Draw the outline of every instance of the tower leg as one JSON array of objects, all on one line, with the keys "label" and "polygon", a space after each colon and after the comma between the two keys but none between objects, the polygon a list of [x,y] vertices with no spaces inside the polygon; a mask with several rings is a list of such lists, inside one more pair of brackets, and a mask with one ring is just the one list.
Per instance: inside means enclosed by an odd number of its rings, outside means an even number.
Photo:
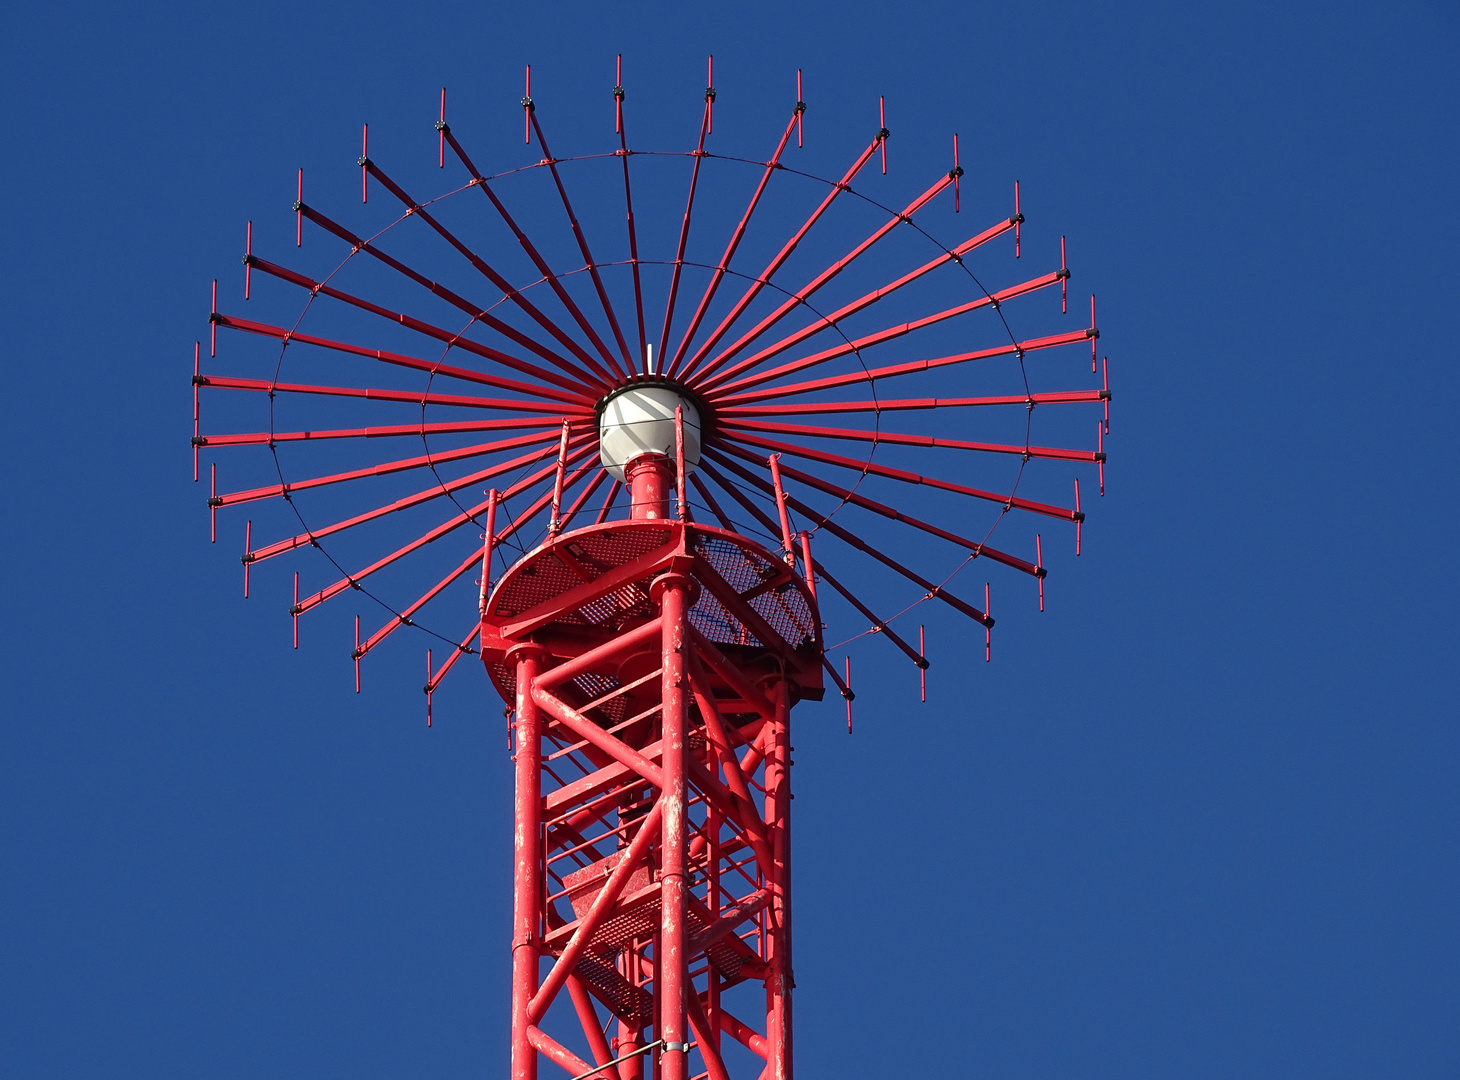
[{"label": "tower leg", "polygon": [[771,975],[767,983],[767,1038],[771,1053],[765,1075],[768,1080],[792,1080],[792,1015],[791,882],[789,695],[785,680],[778,680],[767,688],[776,712],[766,760],[766,818],[771,840],[773,863],[767,876],[772,896],[769,914]]},{"label": "tower leg", "polygon": [[517,654],[516,675],[515,817],[514,824],[514,896],[512,949],[512,1001],[511,1080],[537,1080],[537,1052],[529,1040],[529,1005],[539,986],[540,913],[542,908],[541,831],[541,712],[531,696],[532,685],[541,669],[541,656],[530,648]]},{"label": "tower leg", "polygon": [[687,643],[686,619],[688,580],[676,574],[662,579],[662,710],[664,799],[661,865],[662,905],[660,948],[656,957],[660,1020],[659,1036],[665,1042],[662,1060],[662,1080],[688,1080],[688,1026],[686,1021],[687,965],[687,728],[685,650]]}]

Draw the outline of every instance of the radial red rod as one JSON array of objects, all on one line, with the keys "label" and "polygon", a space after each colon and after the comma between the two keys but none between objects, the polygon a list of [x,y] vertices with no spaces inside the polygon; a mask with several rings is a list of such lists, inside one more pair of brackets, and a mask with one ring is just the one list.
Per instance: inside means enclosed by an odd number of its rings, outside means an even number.
[{"label": "radial red rod", "polygon": [[245,274],[245,301],[251,298],[251,265],[250,258],[252,254],[252,224],[251,220],[247,222],[246,235]]},{"label": "radial red rod", "polygon": [[950,449],[1002,454],[1033,458],[1087,462],[1100,462],[1104,456],[1101,452],[1022,445],[985,443],[882,431],[876,432],[742,419],[726,427],[737,431],[748,430],[807,437],[942,449]]},{"label": "radial red rod", "polygon": [[711,382],[716,385],[726,382],[741,372],[749,369],[873,304],[950,261],[960,261],[963,256],[1012,228],[1014,222],[1010,219],[986,230],[958,246],[886,285],[872,291],[732,366]]},{"label": "radial red rod", "polygon": [[591,374],[555,354],[544,356],[573,377],[585,381],[600,380],[610,385],[618,378],[604,367],[504,277],[459,239],[422,206],[414,201],[404,190],[372,163],[370,172],[417,217],[433,229],[496,288],[591,370]]},{"label": "radial red rod", "polygon": [[535,433],[503,440],[387,462],[380,465],[286,483],[270,485],[226,494],[216,498],[215,503],[219,507],[235,505],[267,498],[291,496],[297,492],[365,478],[382,476],[471,458],[550,441],[553,436]]},{"label": "radial red rod", "polygon": [[[434,325],[381,307],[256,258],[253,265],[301,286],[391,319],[408,328],[439,340],[457,344],[463,348],[568,390],[593,394],[597,388],[592,377],[575,369],[571,378],[540,368],[495,349],[464,338],[460,332],[452,333]],[[305,214],[351,245],[370,254],[465,314],[557,367],[570,363],[540,343],[447,288],[432,281],[306,206]]]},{"label": "radial red rod", "polygon": [[832,264],[787,299],[711,362],[701,374],[706,377],[728,361],[840,274],[848,266],[899,225],[910,220],[913,214],[945,188],[952,181],[945,175],[914,200],[902,212],[897,213],[844,256]]},{"label": "radial red rod", "polygon": [[[817,513],[794,497],[787,495],[788,502],[807,518],[817,522],[817,527],[826,529],[858,550],[872,557],[926,590],[929,596],[935,596],[981,624],[991,622],[984,613],[956,597],[945,588],[934,584],[887,556],[835,522]],[[734,462],[709,449],[709,454],[726,467],[750,483],[769,493],[770,485]],[[712,466],[707,470],[728,490],[735,489],[717,475]]]},{"label": "radial red rod", "polygon": [[818,561],[815,565],[819,575],[865,617],[870,620],[872,632],[881,634],[894,644],[911,660],[920,667],[927,667],[927,661],[891,628],[887,620],[881,619],[826,570],[825,566]]},{"label": "radial red rod", "polygon": [[[398,511],[411,508],[456,491],[530,465],[541,457],[541,453],[523,455],[453,481],[438,484],[386,505],[330,525],[308,531],[275,543],[253,553],[253,561],[260,561],[314,542],[320,539]],[[533,473],[529,480],[534,484],[549,475],[555,467],[554,462]],[[485,502],[474,511],[453,521],[460,524],[485,508]],[[575,460],[590,451],[592,446],[578,450]],[[509,492],[522,489],[516,485]]]},{"label": "radial red rod", "polygon": [[560,528],[559,519],[563,492],[570,432],[570,423],[566,419],[562,422],[548,530],[549,536],[555,536]]},{"label": "radial red rod", "polygon": [[815,224],[842,192],[849,189],[850,183],[875,153],[879,140],[874,140],[862,153],[787,243],[756,278],[705,342],[700,345],[678,378],[688,380],[697,367],[758,296]]},{"label": "radial red rod", "polygon": [[298,174],[297,198],[294,208],[296,215],[296,247],[302,247],[302,225],[303,217],[302,213],[303,201],[303,169],[299,167]]},{"label": "radial red rod", "polygon": [[627,370],[633,370],[633,365],[629,357],[628,348],[598,271],[598,265],[593,258],[582,230],[575,215],[559,173],[556,162],[546,144],[544,134],[535,114],[535,110],[529,110],[529,121],[538,140],[543,156],[553,178],[575,237],[620,351]]},{"label": "radial red rod", "polygon": [[448,127],[444,132],[447,141],[472,177],[477,187],[483,192],[513,234],[540,274],[602,358],[616,368],[618,364],[612,353],[530,240],[492,189],[486,177],[481,174]]},{"label": "radial red rod", "polygon": [[674,377],[710,305],[743,238],[752,216],[758,205],[771,177],[779,166],[779,161],[801,113],[795,111],[771,158],[767,163],[757,186],[720,260],[666,371],[670,378]]},{"label": "radial red rod", "polygon": [[[213,317],[215,325],[269,337],[290,343],[306,344],[376,360],[393,365],[518,393],[554,400],[572,406],[591,406],[595,399],[591,393],[575,390],[571,393],[404,355],[366,348],[265,324],[230,317],[219,313]],[[441,338],[469,352],[498,359],[480,346],[442,331]],[[540,376],[548,376],[552,374],[533,369],[531,365],[513,361],[507,365]]]},{"label": "radial red rod", "polygon": [[772,398],[826,390],[846,385],[873,381],[984,359],[1030,352],[1084,341],[1099,331],[1083,330],[1064,334],[1012,343],[1008,345],[876,368],[794,384],[750,391],[714,399],[717,407],[747,404]]},{"label": "radial red rod", "polygon": [[920,695],[921,702],[926,703],[926,673],[927,663],[924,655],[925,651],[925,626],[919,625],[919,643]]},{"label": "radial red rod", "polygon": [[853,471],[952,492],[983,500],[1064,520],[1075,520],[1075,512],[1065,508],[1033,501],[1010,495],[1002,495],[918,474],[865,460],[861,461],[794,444],[783,444],[738,433],[734,440],[770,449],[779,447],[783,453],[847,469]]},{"label": "radial red rod", "polygon": [[[787,363],[771,370],[744,377],[732,383],[725,383],[731,374],[728,370],[701,391],[708,395],[723,388],[724,393],[731,393],[790,375],[833,359],[893,340],[929,326],[986,307],[998,308],[1002,303],[1052,285],[1062,280],[1059,272],[1054,272],[1009,288],[906,323],[896,325]],[[763,354],[766,360],[782,350],[774,347]],[[735,369],[742,370],[751,365],[744,363]],[[829,324],[815,324],[816,330]]]},{"label": "radial red rod", "polygon": [[[975,557],[983,556],[1036,577],[1041,569],[1033,564],[988,546],[981,542],[971,540],[918,519],[857,493],[786,466],[785,473],[801,482],[847,502],[963,547],[972,552]],[[752,454],[727,445],[726,452],[750,461],[756,460]]]},{"label": "radial red rod", "polygon": [[705,484],[697,476],[691,476],[691,481],[712,512],[723,528],[732,532],[740,532],[721,508]]},{"label": "radial red rod", "polygon": [[[563,404],[426,393],[378,388],[342,387],[308,384],[277,383],[271,380],[249,379],[220,376],[200,376],[199,385],[215,388],[273,393],[291,393],[360,398],[379,401],[406,403],[422,406],[444,406],[526,412],[558,416],[564,414],[592,416],[592,411],[584,407],[565,409]],[[373,351],[360,350],[357,354],[373,356]],[[555,420],[548,426],[556,426]]]},{"label": "radial red rod", "polygon": [[194,432],[192,440],[193,474],[193,482],[197,482],[199,478],[199,448],[205,444],[200,433],[200,387],[205,384],[200,372],[200,342],[195,342],[195,359],[193,379]]},{"label": "radial red rod", "polygon": [[560,526],[560,531],[566,530],[588,500],[608,476],[607,472],[601,471],[596,473],[580,495],[575,500],[563,516]]},{"label": "radial red rod", "polygon": [[770,471],[779,520],[783,553],[788,565],[794,565],[795,556],[788,513],[786,503],[786,497],[781,480],[781,473],[778,454],[772,453],[767,459]]},{"label": "radial red rod", "polygon": [[[359,582],[416,550],[452,532],[484,511],[487,503],[483,502],[457,515],[353,575],[348,575],[303,601],[299,606],[301,614],[351,587],[358,587]],[[508,488],[503,494],[504,499],[511,497],[541,480],[554,466],[548,468]],[[545,493],[536,500],[520,520],[525,521],[540,511],[550,499],[550,493]],[[265,557],[262,549],[254,560]]]},{"label": "radial red rod", "polygon": [[[357,642],[352,657],[357,661],[365,656],[402,625],[414,625],[412,619],[418,611],[453,583],[473,568],[483,564],[483,554],[474,550],[462,563],[447,574],[444,578],[405,609],[392,618],[363,643]],[[296,595],[294,608],[290,610],[296,621],[303,610]]]},{"label": "radial red rod", "polygon": [[620,139],[619,155],[622,164],[631,272],[634,292],[638,337],[638,355],[641,364],[647,353],[647,335],[644,312],[642,284],[631,190],[629,164],[630,152],[627,147],[623,110],[624,92],[622,74],[622,57],[620,53],[616,61],[616,83],[614,90],[616,121],[616,131]]},{"label": "radial red rod", "polygon": [[454,649],[450,657],[433,676],[428,675],[428,681],[424,689],[428,697],[428,711],[430,697],[455,664],[459,657],[465,654],[473,654],[477,651],[472,647],[480,632],[480,623],[478,622],[471,631]]},{"label": "radial red rod", "polygon": [[818,402],[721,408],[716,413],[723,417],[824,414],[924,410],[948,408],[1009,405],[1085,403],[1109,400],[1108,390],[1082,390],[1078,391],[963,398],[930,398]]},{"label": "radial red rod", "polygon": [[544,417],[520,418],[514,417],[503,419],[396,425],[350,429],[337,429],[285,432],[269,432],[218,434],[195,438],[195,446],[272,445],[278,443],[354,438],[375,438],[460,433],[478,433],[488,431],[555,428],[560,425],[552,418]]},{"label": "radial red rod", "polygon": [[697,147],[692,153],[693,163],[688,194],[674,261],[659,348],[659,367],[664,367],[668,346],[668,342],[682,271],[701,164],[705,156],[704,143],[708,131],[713,98],[707,93]]}]

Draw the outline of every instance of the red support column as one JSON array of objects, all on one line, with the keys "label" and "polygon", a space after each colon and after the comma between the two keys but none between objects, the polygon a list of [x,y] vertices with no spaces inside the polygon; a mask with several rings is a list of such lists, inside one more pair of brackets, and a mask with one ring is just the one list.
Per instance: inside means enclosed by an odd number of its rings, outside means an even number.
[{"label": "red support column", "polygon": [[789,687],[784,679],[778,679],[766,688],[776,710],[771,732],[766,735],[768,750],[765,769],[766,817],[772,840],[773,863],[766,875],[772,897],[768,919],[772,928],[767,958],[772,969],[767,984],[767,1036],[771,1054],[765,1074],[766,1080],[792,1080],[792,1004],[791,895],[790,770],[789,715],[790,706]]},{"label": "red support column", "polygon": [[662,909],[659,947],[656,956],[656,995],[659,1000],[659,1037],[665,1044],[661,1059],[662,1080],[688,1080],[688,1030],[685,995],[694,991],[688,980],[687,899],[689,889],[687,849],[687,727],[685,651],[687,644],[688,579],[674,572],[657,580],[662,614],[662,704],[663,836],[661,854]]},{"label": "red support column", "polygon": [[516,667],[515,817],[514,824],[514,901],[512,947],[512,1009],[511,1080],[537,1080],[537,1052],[529,1040],[529,1005],[538,989],[541,929],[539,923],[542,906],[541,795],[541,712],[530,694],[544,658],[540,648],[528,646],[513,651]]}]

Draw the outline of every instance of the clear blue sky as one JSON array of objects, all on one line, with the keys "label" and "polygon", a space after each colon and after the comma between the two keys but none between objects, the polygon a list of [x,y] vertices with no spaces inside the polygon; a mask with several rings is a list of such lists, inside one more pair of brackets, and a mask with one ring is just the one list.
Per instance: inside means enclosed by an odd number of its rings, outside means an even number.
[{"label": "clear blue sky", "polygon": [[239,595],[236,518],[213,548],[189,466],[191,342],[205,335],[209,280],[236,291],[244,220],[287,238],[296,166],[348,193],[362,119],[400,158],[433,156],[435,93],[448,85],[462,135],[513,127],[523,62],[567,128],[605,122],[614,53],[624,52],[639,113],[662,144],[688,141],[710,51],[727,130],[773,137],[797,66],[806,70],[810,153],[832,171],[887,93],[895,192],[959,130],[973,200],[1022,180],[1034,236],[1069,235],[1077,296],[1096,289],[1116,395],[1107,498],[1088,498],[1084,556],[1052,555],[1048,612],[1010,594],[993,665],[941,615],[931,616],[931,702],[917,705],[915,675],[891,650],[863,643],[857,733],[846,737],[837,701],[797,710],[797,1051],[801,1077],[1452,1077],[1460,1067],[1460,732],[1457,720],[1456,460],[1460,18],[1445,4],[801,4],[327,5],[20,5],[0,14],[0,357],[6,406],[0,446],[0,1074],[26,1078],[495,1076],[505,1070],[510,779],[499,706],[478,677],[443,693],[425,730],[416,644],[384,659],[354,696],[343,621],[313,625],[294,654],[279,589],[245,603]]}]

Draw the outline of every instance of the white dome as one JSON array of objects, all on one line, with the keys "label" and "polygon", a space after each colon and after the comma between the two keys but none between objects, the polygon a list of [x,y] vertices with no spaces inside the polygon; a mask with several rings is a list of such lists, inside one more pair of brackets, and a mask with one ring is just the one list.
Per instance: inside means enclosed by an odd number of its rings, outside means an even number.
[{"label": "white dome", "polygon": [[692,473],[700,458],[700,419],[697,409],[687,398],[667,387],[646,385],[630,387],[611,396],[604,405],[599,422],[601,462],[606,470],[619,481],[625,480],[624,467],[634,459],[645,454],[661,454],[673,461],[675,457],[675,407],[682,407],[686,474]]}]

